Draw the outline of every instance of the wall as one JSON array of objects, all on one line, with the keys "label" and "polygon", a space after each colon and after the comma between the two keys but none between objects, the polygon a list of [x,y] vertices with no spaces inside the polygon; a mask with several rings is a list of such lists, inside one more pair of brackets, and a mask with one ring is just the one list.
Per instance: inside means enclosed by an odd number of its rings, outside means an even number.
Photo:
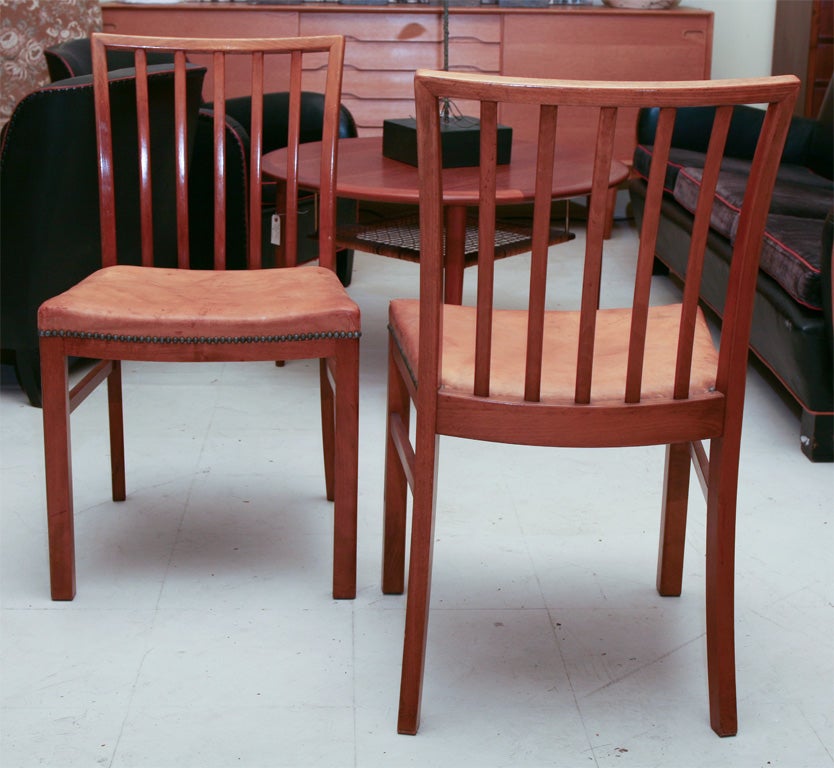
[{"label": "wall", "polygon": [[766,76],[771,74],[776,6],[776,0],[684,0],[684,5],[689,5],[714,12],[714,27],[712,73],[712,78]]}]

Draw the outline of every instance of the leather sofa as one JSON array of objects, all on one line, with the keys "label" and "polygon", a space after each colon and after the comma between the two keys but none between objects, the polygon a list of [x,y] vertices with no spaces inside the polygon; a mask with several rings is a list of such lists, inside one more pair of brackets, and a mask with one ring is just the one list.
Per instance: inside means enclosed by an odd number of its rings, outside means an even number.
[{"label": "leather sofa", "polygon": [[[832,339],[831,274],[834,197],[831,106],[830,98],[819,121],[796,117],[792,121],[771,206],[758,278],[749,348],[773,376],[780,389],[788,393],[800,411],[800,443],[802,451],[813,461],[834,461],[834,357]],[[660,229],[655,252],[657,261],[673,275],[682,276],[686,271],[694,207],[706,148],[704,144],[714,110],[679,110],[667,170]],[[737,218],[737,206],[746,183],[753,137],[762,127],[762,110],[747,108],[735,111],[728,136],[728,159],[723,166],[713,209],[700,296],[703,303],[720,319],[726,298],[726,280]],[[633,177],[628,184],[631,203],[638,225],[642,220],[645,200],[647,168],[651,165],[657,113],[648,111],[639,114]]]},{"label": "leather sofa", "polygon": [[[95,135],[92,79],[90,75],[69,79],[35,90],[18,103],[0,138],[0,294],[0,341],[4,362],[13,363],[18,380],[33,405],[40,405],[40,373],[36,311],[43,301],[68,289],[101,266],[96,140]],[[155,158],[160,147],[166,147],[164,160],[155,160],[152,178],[159,191],[155,191],[154,228],[155,246],[164,264],[177,265],[175,207],[173,120],[172,98],[173,76],[171,65],[150,66],[149,93],[153,109],[152,138]],[[114,125],[114,152],[120,156],[137,154],[134,70],[111,71],[111,96],[117,121]],[[118,198],[120,228],[117,233],[121,258],[127,263],[140,264],[138,201],[135,182],[116,178],[117,188],[124,190]],[[193,148],[205,68],[190,66],[187,81],[190,146]],[[138,163],[121,163],[117,167],[138,169]]]}]

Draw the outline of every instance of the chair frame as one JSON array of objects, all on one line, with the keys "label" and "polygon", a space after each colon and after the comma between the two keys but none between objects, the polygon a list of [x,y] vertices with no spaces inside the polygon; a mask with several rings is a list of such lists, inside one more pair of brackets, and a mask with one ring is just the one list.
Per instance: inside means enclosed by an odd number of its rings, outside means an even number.
[{"label": "chair frame", "polygon": [[[263,361],[319,358],[326,495],[334,504],[334,550],[333,597],[355,597],[359,333],[303,333],[290,336],[144,338],[113,333],[78,333],[52,329],[40,322],[46,481],[52,598],[71,601],[76,591],[76,582],[70,442],[70,413],[101,383],[107,380],[113,500],[124,500],[126,495],[121,360],[178,362]],[[117,264],[116,209],[106,53],[107,49],[135,50],[141,202],[142,267],[153,267],[153,220],[147,72],[147,51],[175,51],[175,85],[178,108],[175,118],[178,267],[188,268],[188,154],[186,116],[183,107],[187,53],[210,53],[213,57],[214,84],[215,188],[215,269],[225,268],[225,86],[223,74],[226,56],[251,54],[253,92],[263,93],[265,55],[280,54],[290,58],[290,143],[297,151],[289,153],[285,221],[285,251],[294,255],[297,241],[297,156],[302,56],[325,53],[328,57],[321,165],[320,211],[320,264],[331,271],[335,269],[334,231],[338,117],[344,49],[342,36],[244,39],[166,38],[102,34],[91,36],[99,162],[103,268]],[[252,98],[248,264],[253,269],[261,267],[260,237],[262,117],[260,99]],[[67,363],[69,357],[93,358],[101,361],[77,384],[69,389]]]},{"label": "chair frame", "polygon": [[[737,726],[733,625],[734,537],[741,429],[749,335],[759,253],[772,190],[799,83],[794,77],[672,83],[590,82],[529,79],[417,71],[415,85],[421,191],[421,229],[418,369],[390,324],[384,516],[383,592],[393,594],[405,591],[406,491],[413,495],[406,616],[398,724],[399,733],[415,734],[419,726],[429,610],[439,435],[539,446],[586,447],[667,445],[656,589],[662,595],[680,595],[691,459],[704,491],[707,511],[706,610],[710,722],[720,736],[736,734]],[[534,104],[540,108],[538,182],[534,218],[523,398],[491,397],[492,328],[495,315],[492,235],[495,219],[495,172],[497,104],[508,102]],[[600,113],[587,230],[573,397],[560,401],[541,397],[547,259],[548,199],[558,112],[561,106],[595,107]],[[608,172],[612,159],[617,109],[659,105],[661,112],[638,256],[622,397],[602,402],[593,397],[595,325],[598,317]],[[716,106],[716,128],[707,161],[692,240],[688,280],[683,294],[671,394],[660,398],[641,398],[654,245],[676,107],[695,104]],[[444,98],[481,103],[481,170],[480,239],[473,379],[469,391],[444,385],[443,356],[444,315],[459,309],[443,306],[442,187],[439,112]],[[737,103],[767,103],[767,112],[753,164],[736,239],[713,392],[689,394],[701,265],[715,186],[733,106]],[[410,436],[411,406],[417,411],[414,442]]]}]

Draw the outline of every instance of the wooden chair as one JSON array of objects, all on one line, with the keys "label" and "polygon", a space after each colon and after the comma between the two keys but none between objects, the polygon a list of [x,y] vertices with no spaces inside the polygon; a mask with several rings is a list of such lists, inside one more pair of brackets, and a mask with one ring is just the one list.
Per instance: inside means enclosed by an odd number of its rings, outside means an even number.
[{"label": "wooden chair", "polygon": [[[120,361],[268,361],[319,357],[326,493],[335,503],[333,597],[352,598],[355,592],[358,409],[359,310],[335,276],[333,241],[338,120],[344,47],[341,36],[282,39],[173,39],[98,34],[92,37],[102,239],[102,268],[64,293],[42,304],[38,316],[43,386],[43,409],[51,582],[53,599],[71,600],[76,594],[70,452],[70,413],[105,378],[108,385],[113,500],[126,498]],[[309,58],[326,69],[319,217],[320,266],[260,270],[262,99],[265,67],[287,66],[291,117],[287,205],[282,225],[285,248],[290,259],[296,252],[298,195],[294,164],[297,152],[302,63]],[[185,118],[186,53],[211,54],[215,110],[215,199],[214,270],[189,270],[189,227],[201,226],[201,221],[188,221],[188,157],[193,128]],[[238,67],[243,58],[251,69],[252,101],[249,220],[249,266],[247,270],[225,270],[225,67],[232,57]],[[139,151],[139,210],[131,212],[141,220],[141,266],[120,264],[124,231],[116,219],[117,201],[125,177],[114,167],[112,145],[118,138],[112,134],[106,53],[108,49],[135,50],[137,135]],[[160,130],[149,110],[146,85],[148,51],[175,53],[175,116],[169,131]],[[153,191],[174,186],[176,191],[178,269],[153,266],[157,249]],[[101,360],[83,380],[68,390],[67,360],[70,356]],[[174,162],[160,168],[154,161],[156,150],[175,147]]]},{"label": "wooden chair", "polygon": [[[707,646],[711,725],[720,736],[736,733],[733,610],[734,521],[749,328],[759,254],[770,196],[799,82],[792,76],[744,80],[665,83],[593,82],[522,79],[418,71],[415,81],[421,184],[420,300],[393,300],[390,305],[389,381],[386,450],[383,592],[399,593],[404,587],[407,488],[413,493],[408,589],[398,731],[413,734],[418,730],[428,619],[439,435],[536,446],[592,447],[667,444],[657,588],[661,595],[680,594],[690,457],[704,488],[707,508]],[[529,296],[527,309],[500,309],[494,289],[492,235],[495,213],[495,128],[498,103],[537,104],[539,153]],[[479,266],[476,307],[442,304],[442,208],[438,116],[441,98],[481,101],[481,182]],[[619,309],[598,309],[607,188],[617,110],[651,105],[662,109],[637,259],[632,304]],[[557,115],[561,106],[594,107],[598,114],[595,159],[582,282],[571,311],[546,309],[547,232]],[[653,253],[676,106],[715,105],[715,118],[681,304],[657,307],[650,300]],[[738,226],[720,343],[716,348],[696,299],[713,195],[730,118],[735,103],[766,103],[768,108]],[[408,436],[411,404],[417,413],[414,443]]]}]

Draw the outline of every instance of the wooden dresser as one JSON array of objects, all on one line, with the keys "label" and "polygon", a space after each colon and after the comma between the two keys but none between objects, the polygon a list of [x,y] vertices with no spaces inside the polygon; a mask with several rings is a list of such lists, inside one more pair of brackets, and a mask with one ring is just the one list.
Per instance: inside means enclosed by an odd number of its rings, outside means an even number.
[{"label": "wooden dresser", "polygon": [[[449,69],[521,76],[541,76],[606,80],[692,79],[709,78],[711,66],[713,13],[691,8],[657,11],[621,10],[598,6],[556,6],[540,9],[485,6],[451,8],[449,17]],[[361,135],[380,134],[383,119],[413,115],[413,72],[419,68],[443,68],[443,15],[440,6],[426,4],[348,5],[320,1],[295,6],[236,3],[183,3],[171,5],[112,3],[102,5],[105,31],[161,35],[233,36],[344,34],[348,40],[342,100],[355,117]],[[618,156],[630,160],[634,143],[634,115],[624,115],[620,122]],[[518,138],[535,129],[523,108],[502,113],[501,121],[512,126]],[[575,114],[561,122],[565,133],[587,142],[589,126],[583,115]],[[274,89],[281,89],[283,73],[272,73]]]}]

